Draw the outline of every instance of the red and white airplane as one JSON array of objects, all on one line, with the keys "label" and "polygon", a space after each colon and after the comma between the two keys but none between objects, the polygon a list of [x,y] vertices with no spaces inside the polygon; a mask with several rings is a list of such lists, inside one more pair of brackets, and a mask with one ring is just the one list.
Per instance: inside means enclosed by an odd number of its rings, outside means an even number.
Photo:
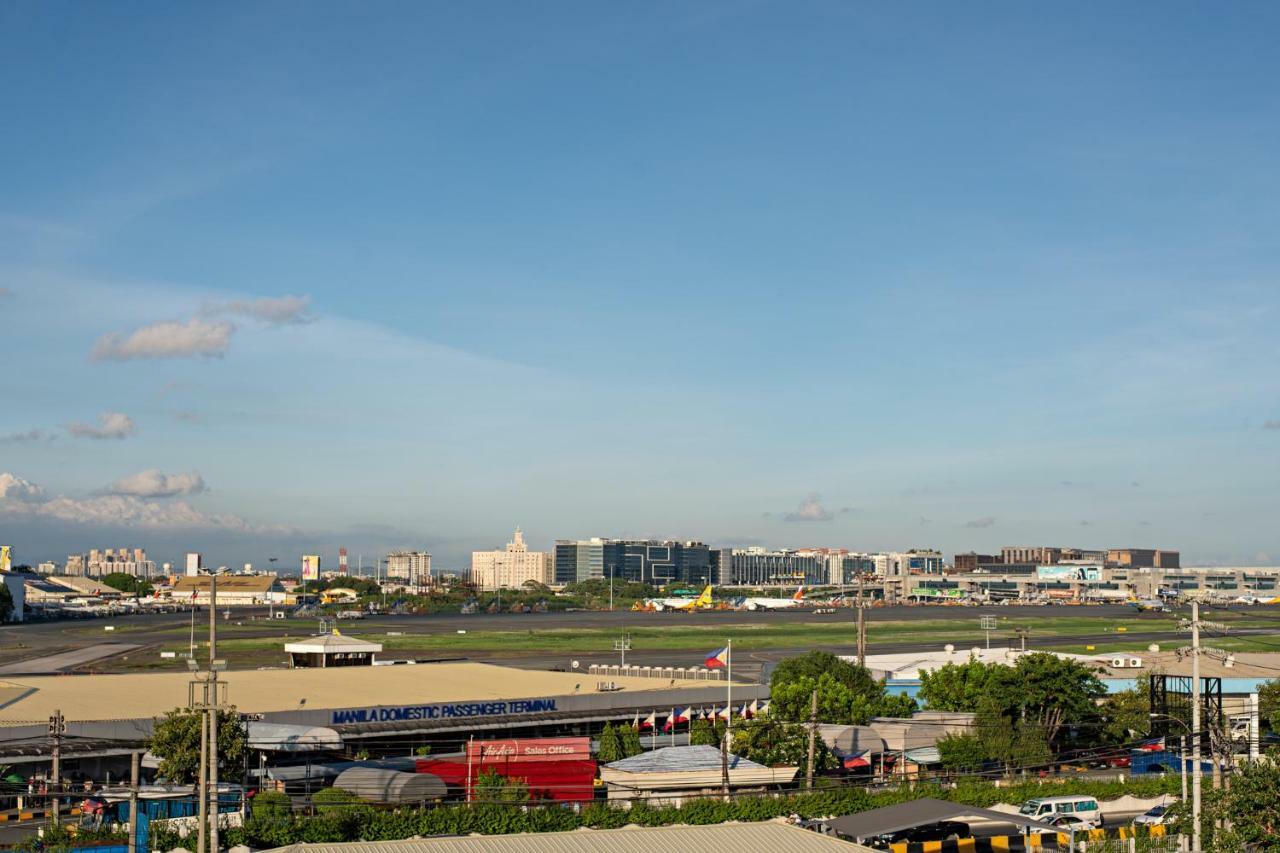
[{"label": "red and white airplane", "polygon": [[750,611],[789,609],[805,606],[807,603],[804,598],[804,588],[801,584],[792,598],[749,597],[744,599],[741,606]]}]

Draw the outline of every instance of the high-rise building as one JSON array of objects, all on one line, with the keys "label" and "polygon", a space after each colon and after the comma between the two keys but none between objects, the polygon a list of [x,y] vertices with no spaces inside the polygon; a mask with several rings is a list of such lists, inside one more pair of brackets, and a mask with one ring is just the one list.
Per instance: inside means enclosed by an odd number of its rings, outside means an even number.
[{"label": "high-rise building", "polygon": [[1001,560],[1006,563],[1031,563],[1039,565],[1053,565],[1058,563],[1062,558],[1064,548],[1040,546],[1031,547],[1027,546],[1006,546],[1001,548]]},{"label": "high-rise building", "polygon": [[943,570],[943,557],[940,552],[930,549],[911,549],[904,552],[892,552],[881,555],[873,555],[876,565],[876,572],[885,576],[892,577],[914,574],[941,574]]},{"label": "high-rise building", "polygon": [[545,584],[553,579],[546,574],[547,561],[544,553],[529,551],[524,541],[521,529],[517,526],[512,539],[504,550],[482,551],[473,552],[471,566],[471,580],[479,588],[489,590],[505,588],[518,588],[530,581]]},{"label": "high-rise building", "polygon": [[994,555],[980,554],[972,551],[967,553],[957,553],[954,557],[953,564],[956,572],[967,573],[977,572],[980,565],[1002,562],[1001,558]]},{"label": "high-rise building", "polygon": [[772,551],[756,546],[743,549],[722,549],[716,552],[716,576],[720,584],[728,586],[767,586],[818,585],[826,583],[828,578],[827,558],[812,551],[805,552],[784,550]]},{"label": "high-rise building", "polygon": [[202,556],[200,553],[191,552],[186,554],[185,561],[185,572],[186,576],[194,576],[199,575],[203,567]]},{"label": "high-rise building", "polygon": [[432,582],[431,567],[431,553],[424,551],[401,551],[388,554],[386,561],[386,570],[387,578],[396,578],[404,580],[411,586],[420,587],[430,586]]},{"label": "high-rise building", "polygon": [[603,576],[660,586],[672,583],[705,584],[713,582],[709,547],[702,543],[661,540],[603,540]]},{"label": "high-rise building", "polygon": [[599,538],[584,540],[556,540],[553,553],[553,582],[558,585],[580,582],[604,576],[603,563],[604,540]]},{"label": "high-rise building", "polygon": [[156,574],[156,564],[152,561],[148,560],[144,549],[137,548],[133,549],[125,548],[115,549],[109,548],[104,550],[91,549],[84,567],[83,575],[89,577],[101,577],[111,574],[126,574],[145,579]]},{"label": "high-rise building", "polygon": [[1180,568],[1180,553],[1176,551],[1170,551],[1155,549],[1144,549],[1123,548],[1109,550],[1106,555],[1106,563],[1113,566],[1139,568]]},{"label": "high-rise building", "polygon": [[87,559],[85,554],[73,554],[67,556],[64,572],[67,576],[80,577],[85,576]]}]

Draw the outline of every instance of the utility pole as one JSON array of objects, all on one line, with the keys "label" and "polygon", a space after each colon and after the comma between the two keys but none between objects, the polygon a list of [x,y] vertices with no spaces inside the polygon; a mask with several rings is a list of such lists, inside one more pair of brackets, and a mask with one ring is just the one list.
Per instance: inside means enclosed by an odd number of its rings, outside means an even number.
[{"label": "utility pole", "polygon": [[137,853],[137,842],[140,823],[138,815],[139,800],[140,762],[141,753],[134,751],[131,755],[129,813],[128,853]]},{"label": "utility pole", "polygon": [[209,844],[210,853],[219,853],[219,809],[220,799],[218,793],[218,748],[219,708],[217,684],[216,639],[217,574],[211,574],[210,597],[209,680],[213,695],[213,701],[208,711],[209,719],[209,759],[208,763],[209,781],[209,792],[212,799]]},{"label": "utility pole", "polygon": [[620,652],[620,668],[626,668],[625,656],[627,651],[631,649],[631,639],[629,635],[624,632],[620,640],[615,640],[614,645],[614,650]]},{"label": "utility pole", "polygon": [[812,791],[813,785],[816,742],[818,704],[818,690],[814,689],[811,695],[811,704],[808,739],[808,759],[806,775],[806,788]]},{"label": "utility pole", "polygon": [[1202,739],[1200,664],[1199,666],[1200,637],[1199,602],[1193,600],[1191,628],[1192,636],[1192,719],[1191,723],[1193,774],[1192,779],[1192,853],[1202,853],[1201,807],[1202,797],[1201,743]]},{"label": "utility pole", "polygon": [[865,606],[863,578],[860,572],[858,576],[857,627],[857,655],[859,667],[865,667],[866,661],[866,639]]},{"label": "utility pole", "polygon": [[55,710],[54,714],[50,717],[48,729],[51,745],[51,774],[52,778],[49,783],[49,790],[52,794],[51,805],[51,817],[53,826],[60,827],[60,799],[58,795],[61,785],[61,748],[62,738],[66,730],[65,719],[60,710]]},{"label": "utility pole", "polygon": [[206,843],[208,790],[207,784],[208,780],[208,713],[200,713],[200,761],[197,796],[198,800],[197,853],[206,853],[207,847]]}]

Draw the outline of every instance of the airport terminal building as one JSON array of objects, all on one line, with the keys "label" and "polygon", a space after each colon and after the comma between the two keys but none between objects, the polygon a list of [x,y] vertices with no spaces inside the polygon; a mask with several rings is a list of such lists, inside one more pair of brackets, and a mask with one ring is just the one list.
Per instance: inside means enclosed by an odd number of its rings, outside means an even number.
[{"label": "airport terminal building", "polygon": [[[662,718],[674,708],[724,709],[729,688],[719,673],[699,668],[628,667],[608,673],[536,671],[468,662],[444,662],[378,666],[312,667],[222,672],[219,678],[228,685],[227,702],[256,725],[281,726],[345,746],[349,752],[367,752],[371,757],[411,754],[415,748],[428,745],[433,753],[458,749],[469,739],[592,736],[607,723],[633,722],[655,713]],[[16,677],[0,681],[0,761],[23,773],[49,765],[48,720],[59,711],[67,721],[62,763],[95,778],[127,772],[129,754],[143,750],[157,718],[189,704],[193,675],[187,671],[137,674]],[[742,684],[731,688],[735,706],[767,697],[767,686]]]}]

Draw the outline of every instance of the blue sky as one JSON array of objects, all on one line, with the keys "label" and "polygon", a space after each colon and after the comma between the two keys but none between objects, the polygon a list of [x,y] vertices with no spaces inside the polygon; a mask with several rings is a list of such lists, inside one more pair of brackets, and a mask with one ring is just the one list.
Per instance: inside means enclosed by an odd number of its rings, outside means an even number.
[{"label": "blue sky", "polygon": [[349,548],[353,555],[427,546],[446,567],[524,527],[536,547],[558,537],[652,535],[744,544],[983,550],[1016,543],[1180,547],[1189,563],[1268,564],[1280,560],[1274,520],[1280,505],[1280,60],[1272,42],[1280,17],[1275,4],[947,4],[780,3],[340,4],[8,4],[0,9],[0,310],[7,346],[0,373],[0,537],[22,561],[129,543],[167,560],[193,547],[226,564]]}]

